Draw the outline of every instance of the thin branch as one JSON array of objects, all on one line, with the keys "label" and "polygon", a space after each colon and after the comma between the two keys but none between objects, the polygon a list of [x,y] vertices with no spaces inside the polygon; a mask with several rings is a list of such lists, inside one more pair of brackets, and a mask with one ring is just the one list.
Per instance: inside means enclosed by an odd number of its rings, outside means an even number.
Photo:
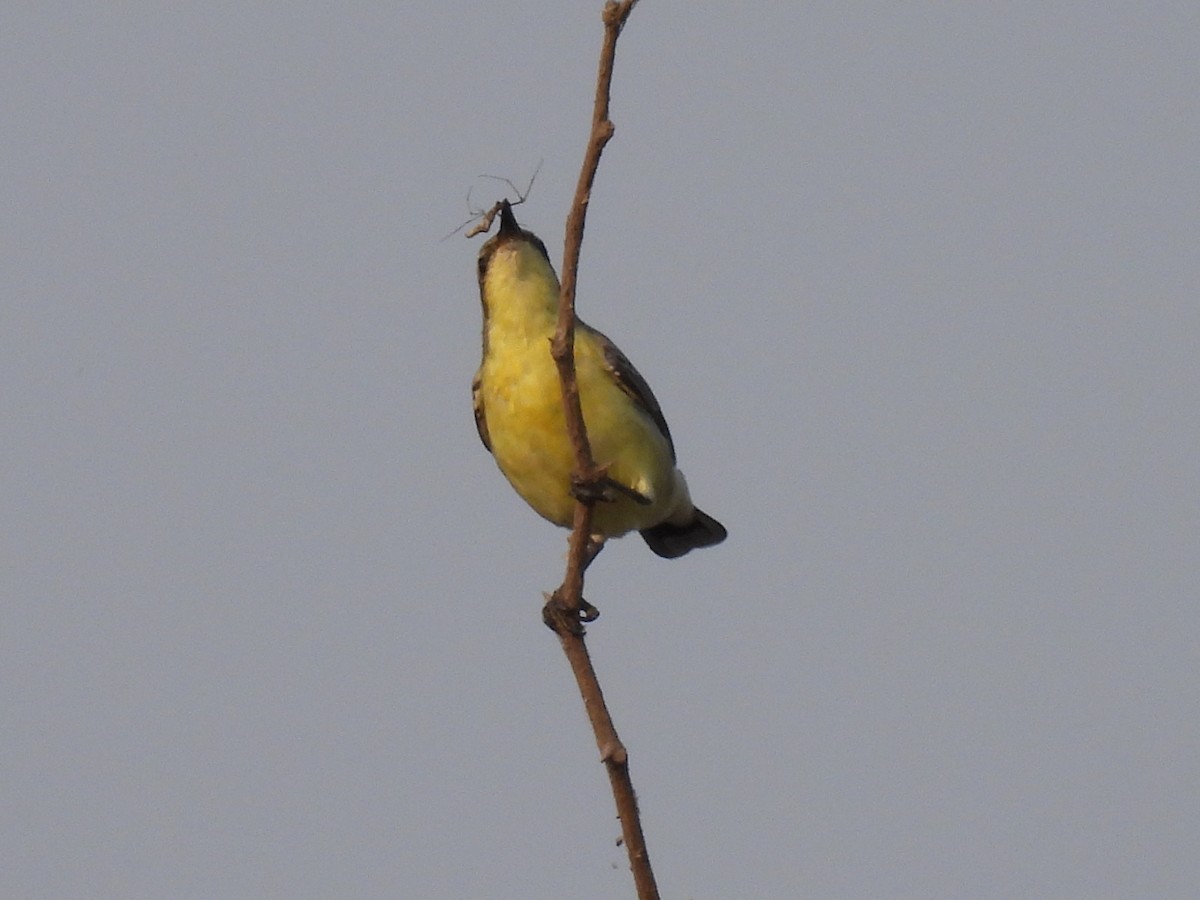
[{"label": "thin branch", "polygon": [[616,42],[637,0],[608,1],[603,9],[604,37],[600,57],[591,131],[576,191],[567,219],[558,326],[550,347],[560,378],[567,429],[577,461],[572,485],[576,499],[566,572],[561,586],[548,598],[543,617],[559,637],[579,687],[612,788],[639,900],[659,900],[628,767],[628,753],[617,735],[584,641],[583,621],[590,621],[597,613],[583,598],[584,571],[600,548],[592,539],[591,521],[594,502],[603,495],[604,471],[595,465],[582,414],[574,357],[576,275],[588,205],[601,154],[615,131],[608,115]]},{"label": "thin branch", "polygon": [[[558,324],[551,351],[559,372],[568,433],[576,455],[576,488],[594,485],[604,476],[595,466],[582,414],[574,363],[575,298],[578,266],[588,204],[602,152],[616,130],[609,118],[609,102],[617,39],[637,0],[626,0],[620,3],[608,1],[603,10],[604,38],[600,56],[591,131],[574,197],[567,217]],[[591,533],[591,513],[593,502],[581,498],[575,508],[566,575],[557,595],[569,608],[578,609],[582,593],[584,564]]]}]

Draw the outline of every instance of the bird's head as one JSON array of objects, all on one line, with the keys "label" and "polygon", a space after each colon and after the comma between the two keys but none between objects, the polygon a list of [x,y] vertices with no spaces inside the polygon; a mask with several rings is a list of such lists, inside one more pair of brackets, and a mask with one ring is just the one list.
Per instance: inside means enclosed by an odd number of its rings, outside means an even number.
[{"label": "bird's head", "polygon": [[557,300],[558,281],[544,243],[533,233],[522,228],[517,222],[510,203],[505,199],[500,206],[500,226],[498,232],[481,247],[478,257],[478,275],[482,298],[486,306],[489,295],[495,295],[522,285],[547,291]]}]

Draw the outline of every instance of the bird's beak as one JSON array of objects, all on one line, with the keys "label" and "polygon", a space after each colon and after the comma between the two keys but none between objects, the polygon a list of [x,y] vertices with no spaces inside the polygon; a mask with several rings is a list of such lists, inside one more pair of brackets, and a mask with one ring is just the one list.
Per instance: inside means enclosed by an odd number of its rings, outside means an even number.
[{"label": "bird's beak", "polygon": [[501,221],[498,235],[505,236],[514,236],[520,234],[521,229],[515,218],[509,201],[503,200],[501,208]]}]

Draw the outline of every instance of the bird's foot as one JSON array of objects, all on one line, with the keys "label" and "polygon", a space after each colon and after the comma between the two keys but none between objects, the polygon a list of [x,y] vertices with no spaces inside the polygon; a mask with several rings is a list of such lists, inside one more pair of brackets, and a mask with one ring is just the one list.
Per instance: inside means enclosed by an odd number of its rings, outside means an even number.
[{"label": "bird's foot", "polygon": [[616,498],[614,487],[603,468],[599,468],[587,477],[573,471],[571,476],[570,493],[577,500],[592,505],[602,502],[613,502]]},{"label": "bird's foot", "polygon": [[639,505],[650,505],[652,500],[639,492],[609,477],[604,468],[599,468],[589,477],[582,477],[573,473],[571,479],[570,493],[576,499],[593,505],[599,502],[615,502],[621,494]]},{"label": "bird's foot", "polygon": [[543,622],[553,631],[561,636],[568,634],[581,636],[585,633],[584,624],[594,621],[599,615],[599,610],[581,597],[579,607],[575,608],[564,601],[557,590],[553,594],[544,595],[546,599],[543,609]]}]

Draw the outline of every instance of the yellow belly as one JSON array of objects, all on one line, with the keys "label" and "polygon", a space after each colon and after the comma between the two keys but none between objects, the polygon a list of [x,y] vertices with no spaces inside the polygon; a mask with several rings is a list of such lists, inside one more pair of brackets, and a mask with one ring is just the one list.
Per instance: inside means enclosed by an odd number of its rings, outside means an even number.
[{"label": "yellow belly", "polygon": [[[543,517],[565,528],[571,525],[575,501],[568,491],[575,458],[566,432],[558,375],[545,340],[493,348],[482,366],[480,386],[492,452],[501,471],[524,500]],[[674,503],[674,468],[667,440],[653,423],[614,382],[600,360],[595,348],[577,338],[576,361],[582,408],[595,462],[607,468],[608,477],[652,501],[645,506],[624,495],[595,505],[593,529],[609,537],[658,524],[668,516]]]}]

